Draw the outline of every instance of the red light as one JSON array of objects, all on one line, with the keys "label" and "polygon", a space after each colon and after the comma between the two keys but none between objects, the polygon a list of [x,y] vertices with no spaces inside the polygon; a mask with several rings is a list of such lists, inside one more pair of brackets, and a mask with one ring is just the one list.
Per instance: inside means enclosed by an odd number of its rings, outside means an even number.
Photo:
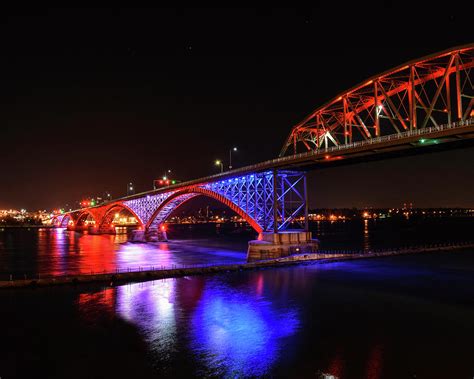
[{"label": "red light", "polygon": [[165,225],[161,225],[161,231],[165,232],[166,230],[166,226]]},{"label": "red light", "polygon": [[169,180],[166,180],[166,184],[168,185],[169,184]]},{"label": "red light", "polygon": [[326,154],[325,159],[329,160],[327,159],[330,159],[330,157],[331,156],[327,155]]},{"label": "red light", "polygon": [[161,180],[160,179],[159,184],[163,184],[163,180]]}]

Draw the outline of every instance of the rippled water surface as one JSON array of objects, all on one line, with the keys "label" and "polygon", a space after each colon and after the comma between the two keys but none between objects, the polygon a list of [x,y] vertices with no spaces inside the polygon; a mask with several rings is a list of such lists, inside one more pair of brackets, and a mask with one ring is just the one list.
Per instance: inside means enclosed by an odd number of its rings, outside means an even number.
[{"label": "rippled water surface", "polygon": [[[0,292],[0,317],[3,326],[0,330],[0,377],[76,378],[185,377],[276,377],[315,378],[320,371],[344,378],[471,378],[474,374],[472,341],[474,337],[474,251],[462,251],[323,264],[311,264],[282,268],[171,279],[109,287],[65,287]],[[193,262],[209,259],[243,260],[245,245],[239,238],[211,238],[208,242],[186,239],[168,244],[168,250],[157,244],[138,249],[142,245],[123,244],[108,236],[71,236],[48,230],[50,241],[91,238],[62,253],[71,258],[49,257],[47,250],[36,256],[57,270],[89,270],[88,260],[105,264],[140,264],[154,258],[158,266],[165,259],[188,259]],[[345,235],[345,227],[325,226],[327,235]],[[354,249],[364,240],[364,225],[360,239],[353,239]],[[76,250],[78,246],[94,247],[93,252]],[[326,244],[336,246],[340,242],[327,239]],[[2,258],[3,270],[11,262]],[[463,236],[454,230],[449,237]],[[8,238],[3,235],[3,249]],[[26,256],[32,255],[17,247]]]}]

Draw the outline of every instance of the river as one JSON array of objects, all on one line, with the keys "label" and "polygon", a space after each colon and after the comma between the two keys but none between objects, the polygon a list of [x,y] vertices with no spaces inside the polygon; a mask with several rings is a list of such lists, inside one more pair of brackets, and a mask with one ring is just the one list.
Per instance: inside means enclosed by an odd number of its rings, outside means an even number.
[{"label": "river", "polygon": [[[316,378],[322,372],[342,378],[418,378],[473,377],[472,344],[474,337],[474,251],[426,254],[323,264],[307,264],[291,267],[161,280],[110,287],[95,286],[7,290],[0,292],[0,317],[3,326],[0,330],[0,377],[76,378],[201,377],[275,377]],[[123,236],[90,236],[58,230],[6,229],[0,232],[0,274],[7,275],[55,274],[151,265],[194,264],[209,262],[236,262],[245,260],[246,239],[253,233],[216,232],[213,228],[185,230],[170,227],[171,244],[128,244]],[[362,250],[439,242],[456,242],[470,239],[474,219],[447,219],[425,220],[378,220],[337,223],[322,222],[312,225],[324,248]]]}]

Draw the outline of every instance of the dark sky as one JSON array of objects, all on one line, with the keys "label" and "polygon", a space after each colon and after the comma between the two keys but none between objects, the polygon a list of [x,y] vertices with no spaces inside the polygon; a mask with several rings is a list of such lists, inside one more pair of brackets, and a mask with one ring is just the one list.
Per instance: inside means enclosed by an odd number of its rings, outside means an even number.
[{"label": "dark sky", "polygon": [[[25,9],[1,10],[0,31],[2,38],[0,66],[0,161],[2,166],[0,180],[0,208],[11,207],[33,209],[58,207],[86,196],[100,195],[107,190],[115,197],[123,195],[130,180],[139,191],[151,189],[153,179],[172,169],[176,179],[186,180],[216,172],[215,158],[227,159],[229,147],[238,145],[239,151],[234,157],[234,166],[240,166],[276,157],[292,126],[314,109],[340,92],[375,74],[412,59],[474,40],[470,12],[440,9],[438,14],[428,14],[422,9],[409,11],[400,3],[382,3],[359,16],[342,7],[305,9]],[[396,206],[410,200],[418,206],[474,206],[474,148],[330,169],[312,173],[310,180],[311,207]]]}]

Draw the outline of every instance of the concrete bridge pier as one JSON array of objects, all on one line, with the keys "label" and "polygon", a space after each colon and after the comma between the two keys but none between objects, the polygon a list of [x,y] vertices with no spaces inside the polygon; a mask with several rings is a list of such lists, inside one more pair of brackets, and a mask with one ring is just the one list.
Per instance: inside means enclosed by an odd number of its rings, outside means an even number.
[{"label": "concrete bridge pier", "polygon": [[247,262],[251,262],[269,259],[274,259],[288,256],[294,254],[312,253],[317,251],[319,247],[319,241],[312,238],[312,233],[307,231],[286,231],[277,233],[269,232],[264,232],[260,234],[258,240],[249,241],[247,256]]},{"label": "concrete bridge pier", "polygon": [[138,229],[132,231],[131,242],[167,242],[168,240],[166,231],[159,227],[155,228],[149,228],[146,230],[142,230]]},{"label": "concrete bridge pier", "polygon": [[165,230],[165,229],[160,226],[159,227],[155,227],[146,229],[145,234],[145,238],[147,242],[166,242],[168,241],[167,234]]}]

